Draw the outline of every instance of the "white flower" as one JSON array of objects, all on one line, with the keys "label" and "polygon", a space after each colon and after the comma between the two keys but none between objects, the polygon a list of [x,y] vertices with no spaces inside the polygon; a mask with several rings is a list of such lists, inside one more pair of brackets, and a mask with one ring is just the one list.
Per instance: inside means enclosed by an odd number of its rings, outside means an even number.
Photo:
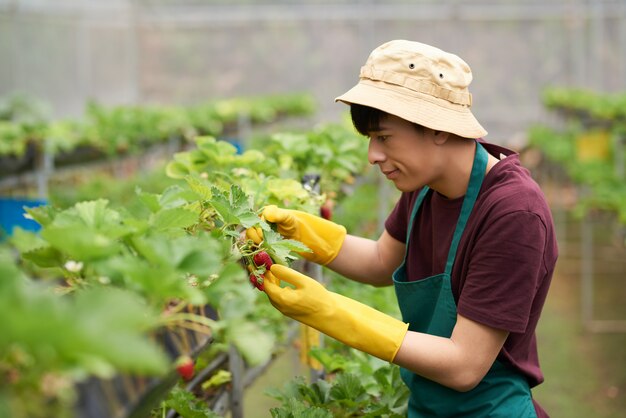
[{"label": "white flower", "polygon": [[80,272],[81,271],[83,267],[83,263],[81,262],[77,262],[72,260],[68,260],[64,265],[65,269],[66,269],[71,272],[76,273]]}]

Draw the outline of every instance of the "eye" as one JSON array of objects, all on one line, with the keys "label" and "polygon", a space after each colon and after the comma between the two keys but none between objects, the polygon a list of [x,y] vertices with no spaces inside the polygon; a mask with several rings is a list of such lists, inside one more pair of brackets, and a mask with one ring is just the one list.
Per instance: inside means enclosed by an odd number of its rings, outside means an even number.
[{"label": "eye", "polygon": [[376,138],[379,142],[383,142],[387,140],[389,137],[389,135],[377,135]]}]

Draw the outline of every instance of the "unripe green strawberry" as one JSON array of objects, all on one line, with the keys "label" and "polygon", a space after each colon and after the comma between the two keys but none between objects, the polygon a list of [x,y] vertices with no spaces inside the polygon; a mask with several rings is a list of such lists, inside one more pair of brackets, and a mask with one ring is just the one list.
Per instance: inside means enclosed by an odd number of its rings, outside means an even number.
[{"label": "unripe green strawberry", "polygon": [[274,264],[271,258],[267,252],[263,251],[256,253],[253,258],[254,262],[258,267],[263,266],[269,271],[270,267]]},{"label": "unripe green strawberry", "polygon": [[176,361],[176,370],[183,380],[188,381],[192,379],[194,375],[194,362],[192,358],[186,355],[181,355]]}]

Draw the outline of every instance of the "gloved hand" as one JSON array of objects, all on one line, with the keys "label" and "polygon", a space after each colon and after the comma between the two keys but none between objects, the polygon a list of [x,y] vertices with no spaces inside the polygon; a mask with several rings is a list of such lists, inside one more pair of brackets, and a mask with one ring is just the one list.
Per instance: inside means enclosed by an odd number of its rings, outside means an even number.
[{"label": "gloved hand", "polygon": [[270,205],[264,208],[262,216],[268,222],[277,224],[278,232],[285,237],[289,239],[293,239],[303,243],[313,251],[300,254],[305,258],[319,264],[325,265],[331,262],[338,254],[346,235],[346,231],[345,227],[311,214],[301,211],[286,209],[281,209],[274,205]]},{"label": "gloved hand", "polygon": [[[265,290],[273,306],[285,315],[312,327],[329,336],[345,344],[390,362],[394,359],[402,343],[408,329],[408,324],[385,314],[354,300],[326,290],[323,285],[311,278],[283,265],[274,264],[266,274]],[[288,287],[280,288],[278,280],[292,284],[295,288]]]}]

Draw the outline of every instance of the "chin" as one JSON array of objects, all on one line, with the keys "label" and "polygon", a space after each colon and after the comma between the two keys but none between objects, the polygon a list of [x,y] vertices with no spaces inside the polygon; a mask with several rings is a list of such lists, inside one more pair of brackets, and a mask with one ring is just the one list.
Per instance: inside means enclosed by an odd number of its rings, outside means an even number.
[{"label": "chin", "polygon": [[402,192],[407,193],[413,192],[420,189],[420,188],[424,187],[424,185],[418,184],[419,185],[414,184],[410,184],[394,183],[394,184],[396,188],[397,189]]}]

